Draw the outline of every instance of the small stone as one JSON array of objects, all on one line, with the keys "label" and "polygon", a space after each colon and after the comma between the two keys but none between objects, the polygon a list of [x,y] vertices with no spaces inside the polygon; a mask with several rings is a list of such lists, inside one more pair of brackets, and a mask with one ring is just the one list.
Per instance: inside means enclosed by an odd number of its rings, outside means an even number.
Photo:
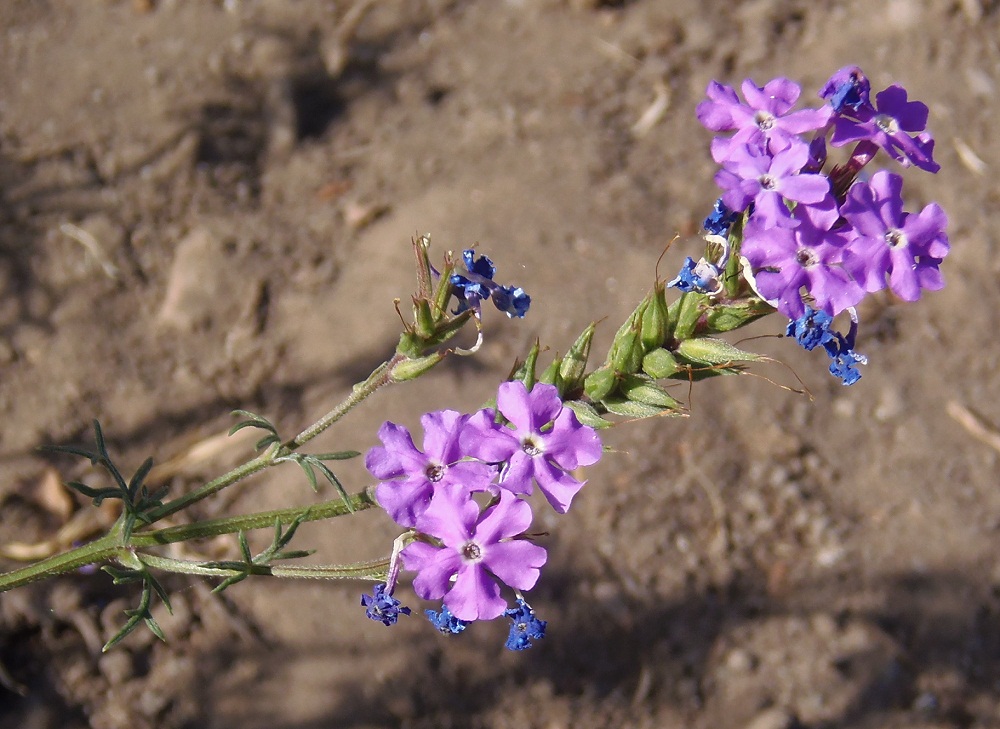
[{"label": "small stone", "polygon": [[746,726],[745,729],[791,729],[797,722],[795,716],[786,709],[779,707],[773,707],[757,714]]}]

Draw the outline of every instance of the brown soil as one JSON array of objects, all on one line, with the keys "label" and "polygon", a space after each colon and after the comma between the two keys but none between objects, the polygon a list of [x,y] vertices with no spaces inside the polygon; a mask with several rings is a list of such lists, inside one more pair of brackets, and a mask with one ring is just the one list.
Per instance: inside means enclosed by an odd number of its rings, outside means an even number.
[{"label": "brown soil", "polygon": [[[506,653],[499,621],[447,640],[414,617],[390,630],[364,619],[356,585],[244,582],[217,598],[198,580],[172,579],[174,616],[161,615],[167,645],[139,631],[106,656],[99,649],[138,597],[101,574],[72,576],[0,596],[0,727],[14,729],[421,727],[1000,728],[1000,497],[995,478],[1000,455],[948,417],[948,403],[961,403],[998,424],[1000,342],[986,341],[1000,309],[994,234],[1000,190],[987,171],[1000,163],[996,98],[1000,75],[1000,9],[994,0],[883,1],[729,0],[387,0],[373,4],[268,0],[7,0],[0,14],[0,543],[44,541],[83,503],[66,503],[57,479],[95,475],[69,459],[39,456],[42,443],[84,443],[97,416],[122,464],[133,469],[149,454],[160,462],[229,427],[232,407],[264,413],[288,433],[322,413],[391,350],[400,326],[391,301],[412,291],[409,238],[430,231],[439,252],[475,243],[534,298],[527,321],[488,320],[485,351],[472,361],[450,362],[419,383],[381,392],[347,429],[334,429],[317,441],[325,449],[370,447],[385,417],[413,425],[424,409],[477,407],[535,336],[558,351],[593,317],[620,321],[653,281],[655,260],[675,232],[682,235],[661,265],[662,274],[698,249],[693,233],[715,197],[708,141],[693,115],[707,82],[792,76],[811,94],[836,68],[856,62],[880,88],[897,81],[929,105],[942,173],[907,177],[913,206],[936,199],[951,216],[947,288],[912,306],[881,299],[865,305],[859,349],[871,359],[860,384],[844,389],[825,373],[824,357],[771,338],[752,345],[788,363],[814,393],[814,401],[746,376],[697,384],[691,417],[621,427],[569,516],[540,516],[551,558],[531,602],[550,626],[547,638],[526,654]],[[395,532],[384,515],[369,512],[345,523],[303,526],[300,544],[325,562],[371,558],[384,554]],[[320,499],[292,466],[256,479],[198,513],[270,508]],[[246,450],[188,469],[170,482],[177,494],[233,464]],[[188,548],[213,557],[233,550],[231,540]],[[341,473],[354,488],[368,481],[358,463]],[[771,364],[758,373],[794,385],[788,370]],[[666,104],[662,117],[636,125],[659,96]],[[767,320],[754,333],[777,334],[781,323]]]}]

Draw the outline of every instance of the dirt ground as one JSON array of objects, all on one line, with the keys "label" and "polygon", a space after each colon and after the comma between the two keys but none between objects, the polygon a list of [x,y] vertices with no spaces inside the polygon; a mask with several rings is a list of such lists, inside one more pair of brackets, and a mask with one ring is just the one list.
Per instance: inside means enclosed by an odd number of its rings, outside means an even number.
[{"label": "dirt ground", "polygon": [[[655,260],[677,232],[661,273],[698,254],[697,227],[716,197],[708,140],[693,113],[709,80],[796,78],[808,100],[835,69],[858,63],[879,89],[897,81],[930,106],[941,173],[907,175],[910,209],[936,199],[949,214],[953,252],[943,268],[948,286],[912,306],[879,297],[863,306],[859,348],[871,361],[858,385],[845,389],[825,373],[825,357],[770,337],[750,344],[788,364],[814,393],[812,401],[757,377],[724,378],[695,385],[691,417],[616,428],[606,439],[617,451],[603,459],[567,517],[538,516],[551,556],[531,603],[549,625],[547,638],[528,653],[507,653],[500,621],[447,640],[418,617],[389,629],[364,618],[357,585],[247,581],[215,598],[207,581],[171,578],[175,615],[160,615],[168,644],[138,632],[106,656],[99,651],[138,596],[100,573],[78,575],[0,595],[0,728],[256,729],[509,727],[775,729],[1000,727],[1000,454],[952,417],[958,405],[1000,428],[997,323],[999,190],[988,171],[1000,164],[1000,5],[994,0],[632,0],[384,0],[375,3],[292,0],[6,0],[0,8],[0,543],[41,543],[83,511],[82,500],[67,502],[58,480],[95,476],[76,462],[37,454],[40,443],[84,443],[97,416],[123,466],[134,469],[149,454],[161,463],[229,427],[233,407],[261,412],[288,434],[313,421],[391,351],[400,327],[391,302],[412,292],[410,236],[429,231],[438,253],[475,243],[534,298],[525,322],[488,317],[486,346],[477,359],[448,362],[421,382],[380,392],[369,407],[316,441],[325,450],[370,447],[384,418],[413,425],[428,408],[476,409],[534,338],[563,351],[587,322],[607,316],[602,344],[653,282]],[[385,555],[395,528],[373,511],[344,522],[304,526],[297,546],[316,549],[319,563]],[[292,466],[275,469],[198,510],[201,516],[310,503],[318,497]],[[172,475],[172,494],[192,488],[248,455],[239,439],[224,454]],[[207,559],[232,551],[231,540],[190,547]],[[351,490],[368,483],[360,463],[341,470]],[[793,386],[789,369],[768,364],[757,373]],[[779,334],[777,316],[755,327],[753,334]]]}]

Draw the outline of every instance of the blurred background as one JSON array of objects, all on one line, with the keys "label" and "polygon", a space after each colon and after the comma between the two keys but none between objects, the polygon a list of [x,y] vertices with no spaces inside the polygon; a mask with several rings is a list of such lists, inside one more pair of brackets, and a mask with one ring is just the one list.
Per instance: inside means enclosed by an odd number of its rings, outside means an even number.
[{"label": "blurred background", "polygon": [[[937,200],[949,214],[952,252],[943,268],[949,286],[913,306],[877,296],[864,303],[858,350],[870,358],[859,384],[846,389],[826,373],[827,358],[776,338],[785,327],[775,316],[753,327],[750,347],[782,362],[754,367],[757,376],[697,382],[690,395],[691,417],[629,424],[606,436],[611,447],[567,516],[536,512],[551,557],[530,602],[548,625],[547,638],[525,654],[504,651],[505,620],[446,639],[416,615],[389,630],[365,618],[357,585],[246,581],[216,597],[199,579],[169,579],[175,615],[158,614],[168,644],[138,632],[105,656],[99,650],[139,597],[102,574],[77,575],[0,595],[0,725],[5,729],[217,729],[662,727],[776,729],[1000,727],[1000,496],[997,491],[998,376],[996,228],[1000,191],[990,172],[1000,161],[996,97],[1000,74],[1000,7],[995,0],[631,0],[361,0],[334,2],[295,0],[9,0],[0,7],[0,538],[6,566],[96,534],[112,517],[67,494],[59,480],[98,478],[84,463],[38,455],[41,443],[88,443],[97,416],[124,471],[153,455],[174,495],[195,487],[248,455],[247,439],[224,439],[233,407],[263,413],[289,435],[316,419],[391,352],[401,327],[392,305],[413,291],[410,238],[429,232],[437,256],[475,244],[498,264],[498,280],[523,286],[534,300],[524,322],[486,311],[486,343],[478,357],[448,361],[420,382],[382,391],[360,412],[316,441],[317,450],[368,449],[385,418],[414,427],[425,410],[479,407],[535,338],[562,353],[590,321],[604,318],[596,350],[653,284],[660,253],[659,276],[671,279],[686,255],[700,256],[698,231],[716,196],[709,140],[693,115],[708,83],[790,77],[802,84],[804,106],[842,65],[860,64],[877,90],[895,82],[929,105],[940,174],[906,173],[908,210]],[[305,525],[296,543],[320,563],[387,555],[395,526],[374,511],[343,522]],[[319,501],[297,468],[272,470],[197,508],[201,517]],[[187,558],[215,560],[234,553],[233,538],[184,547]],[[339,470],[350,491],[369,483],[361,463]]]}]

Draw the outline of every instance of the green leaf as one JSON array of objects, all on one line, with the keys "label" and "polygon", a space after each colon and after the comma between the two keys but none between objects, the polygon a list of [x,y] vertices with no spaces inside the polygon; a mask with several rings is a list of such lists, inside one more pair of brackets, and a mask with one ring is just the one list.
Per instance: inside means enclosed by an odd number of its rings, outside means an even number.
[{"label": "green leaf", "polygon": [[320,461],[339,460],[346,460],[355,458],[361,455],[360,451],[350,450],[320,454],[313,454],[312,458]]},{"label": "green leaf", "polygon": [[127,487],[127,492],[132,500],[134,499],[138,491],[153,465],[153,460],[151,457],[146,459],[134,474]]}]

